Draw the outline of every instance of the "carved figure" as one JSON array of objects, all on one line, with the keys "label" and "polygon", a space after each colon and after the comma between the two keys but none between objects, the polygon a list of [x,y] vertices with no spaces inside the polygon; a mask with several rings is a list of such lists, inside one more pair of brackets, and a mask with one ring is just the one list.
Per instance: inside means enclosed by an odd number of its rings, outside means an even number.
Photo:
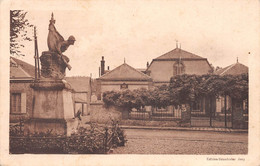
[{"label": "carved figure", "polygon": [[45,78],[58,79],[62,79],[64,78],[66,74],[65,72],[66,68],[71,69],[71,66],[67,63],[69,62],[69,58],[65,55],[62,54],[67,50],[70,45],[74,45],[75,40],[75,36],[71,36],[66,40],[62,37],[56,29],[54,25],[55,21],[53,17],[53,12],[52,14],[49,26],[49,32],[47,40],[49,51],[46,51],[42,52],[42,54],[40,58],[41,62],[41,75]]},{"label": "carved figure", "polygon": [[56,29],[54,25],[55,23],[55,21],[53,17],[53,12],[52,15],[49,26],[49,32],[47,40],[47,44],[48,44],[49,51],[57,53],[66,65],[70,71],[71,67],[66,59],[68,59],[69,58],[64,58],[62,53],[66,51],[70,45],[74,45],[75,39],[75,37],[73,36],[69,36],[68,40],[64,40],[64,39],[59,33]]}]

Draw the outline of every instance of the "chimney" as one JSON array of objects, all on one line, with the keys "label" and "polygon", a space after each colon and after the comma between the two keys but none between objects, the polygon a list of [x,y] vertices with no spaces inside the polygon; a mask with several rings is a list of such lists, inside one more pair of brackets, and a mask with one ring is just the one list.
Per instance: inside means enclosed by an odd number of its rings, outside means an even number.
[{"label": "chimney", "polygon": [[101,77],[105,72],[105,65],[104,56],[102,56],[101,65]]},{"label": "chimney", "polygon": [[108,65],[107,70],[109,71],[110,70]]},{"label": "chimney", "polygon": [[99,69],[99,78],[101,76],[100,73],[100,66]]},{"label": "chimney", "polygon": [[147,62],[147,69],[149,66],[149,62]]}]

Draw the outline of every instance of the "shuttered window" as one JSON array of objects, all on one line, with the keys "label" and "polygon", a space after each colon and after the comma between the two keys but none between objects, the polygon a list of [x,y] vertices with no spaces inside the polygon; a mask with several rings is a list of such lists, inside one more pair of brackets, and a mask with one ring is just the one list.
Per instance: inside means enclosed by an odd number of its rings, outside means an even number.
[{"label": "shuttered window", "polygon": [[11,93],[10,98],[10,110],[12,114],[21,113],[26,113],[26,93]]}]

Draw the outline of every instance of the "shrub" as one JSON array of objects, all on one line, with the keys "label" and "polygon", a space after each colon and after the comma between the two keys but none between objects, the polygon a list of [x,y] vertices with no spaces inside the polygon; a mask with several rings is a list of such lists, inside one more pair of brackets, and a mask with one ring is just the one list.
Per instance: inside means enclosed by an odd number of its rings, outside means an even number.
[{"label": "shrub", "polygon": [[[44,133],[36,133],[28,135],[11,135],[14,134],[10,132],[10,153],[15,154],[31,153],[38,154],[67,154],[71,153],[84,154],[98,154],[107,153],[110,149],[112,147],[122,146],[125,145],[126,140],[124,132],[118,125],[118,122],[112,122],[113,126],[109,128],[107,126],[106,128],[98,126],[95,124],[91,124],[91,129],[81,128],[74,134],[69,137],[62,135],[56,135],[51,133],[51,131]],[[113,140],[110,142],[107,140]]]}]

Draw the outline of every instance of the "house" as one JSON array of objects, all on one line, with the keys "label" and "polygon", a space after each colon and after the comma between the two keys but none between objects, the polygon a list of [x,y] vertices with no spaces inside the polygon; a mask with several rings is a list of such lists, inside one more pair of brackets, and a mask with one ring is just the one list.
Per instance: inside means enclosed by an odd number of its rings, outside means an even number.
[{"label": "house", "polygon": [[74,108],[74,113],[76,114],[79,109],[81,111],[83,116],[85,116],[89,114],[90,103],[91,93],[92,93],[91,88],[91,78],[89,77],[81,76],[76,77],[65,77],[65,79],[71,86],[73,90],[72,96],[73,94]]},{"label": "house", "polygon": [[155,86],[165,84],[169,84],[170,80],[171,77],[176,75],[183,74],[192,74],[201,75],[205,74],[210,73],[212,72],[212,68],[207,59],[186,51],[182,49],[177,46],[175,49],[160,56],[152,60],[151,64],[147,68],[146,72],[153,80],[153,82]]},{"label": "house", "polygon": [[[31,117],[33,110],[33,103],[34,99],[33,96],[34,92],[30,85],[34,82],[35,72],[35,67],[32,65],[16,58],[11,57],[10,60],[10,122],[16,122],[21,119],[25,119]],[[66,77],[65,80],[70,84],[73,89],[73,94],[72,92],[74,103],[74,114],[80,109],[82,111],[82,115],[89,115],[89,108],[91,92],[91,77]]]},{"label": "house", "polygon": [[[238,59],[237,62],[224,68],[220,69],[215,72],[215,74],[222,76],[227,75],[234,75],[247,74],[248,72],[248,67],[238,62]],[[225,97],[221,97],[218,99],[216,99],[216,113],[224,113],[225,107]],[[227,109],[229,114],[232,107],[232,99],[228,96],[226,96],[226,111]],[[248,104],[246,100],[245,102],[244,100],[243,105],[244,114],[247,114],[248,112],[247,104]]]},{"label": "house", "polygon": [[152,87],[152,79],[151,77],[136,69],[124,62],[123,64],[108,72],[104,74],[100,77],[96,79],[97,83],[97,95],[99,99],[101,98],[101,94],[106,91],[127,89],[132,90],[141,88],[145,88],[148,89]]},{"label": "house", "polygon": [[237,59],[237,63],[235,63],[224,68],[220,69],[215,72],[215,74],[223,76],[226,75],[237,75],[244,74],[248,73],[248,67],[238,62],[238,61]]},{"label": "house", "polygon": [[34,76],[35,70],[34,66],[16,58],[12,57],[10,59],[10,122],[16,122],[20,120],[20,119],[24,119],[29,118],[30,114],[32,114],[33,104],[33,89],[31,89],[30,85],[34,80]]}]

